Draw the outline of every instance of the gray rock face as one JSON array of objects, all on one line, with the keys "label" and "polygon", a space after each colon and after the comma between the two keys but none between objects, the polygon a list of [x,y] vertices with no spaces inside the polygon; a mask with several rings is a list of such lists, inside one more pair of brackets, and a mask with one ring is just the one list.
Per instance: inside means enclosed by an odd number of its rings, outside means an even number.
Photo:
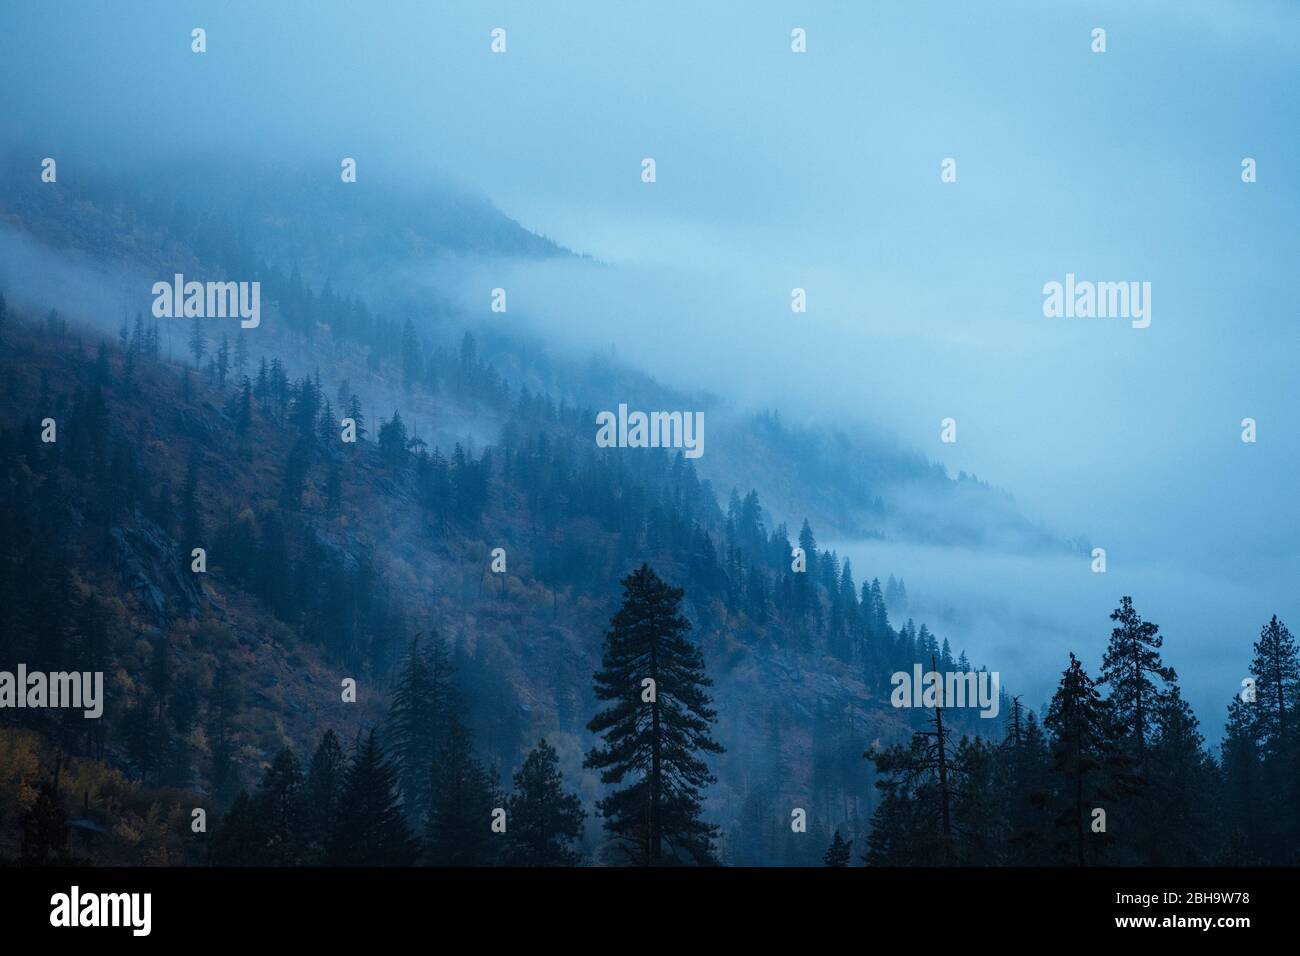
[{"label": "gray rock face", "polygon": [[204,599],[188,568],[187,558],[181,555],[172,539],[160,528],[137,513],[135,526],[130,528],[114,527],[108,532],[113,543],[112,553],[114,565],[122,577],[124,585],[137,596],[143,608],[160,622],[169,618],[169,601],[173,602],[178,613],[196,616]]}]

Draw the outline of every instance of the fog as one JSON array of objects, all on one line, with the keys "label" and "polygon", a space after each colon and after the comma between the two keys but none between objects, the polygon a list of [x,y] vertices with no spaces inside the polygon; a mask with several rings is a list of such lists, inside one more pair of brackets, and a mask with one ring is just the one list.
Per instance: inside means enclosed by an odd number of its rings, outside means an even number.
[{"label": "fog", "polygon": [[[427,282],[469,306],[498,284],[510,288],[509,321],[573,350],[608,349],[666,381],[815,422],[879,424],[930,458],[1007,488],[1029,517],[1108,549],[1108,574],[1090,575],[1086,563],[878,543],[839,542],[858,567],[902,574],[916,594],[966,609],[939,631],[1042,699],[1071,646],[1095,669],[1121,593],[1168,633],[1167,652],[1212,737],[1249,661],[1249,643],[1272,612],[1296,625],[1297,331],[1293,285],[1300,248],[1298,176],[1300,20],[1286,2],[1190,8],[1181,3],[1125,4],[938,4],[921,16],[911,3],[509,4],[157,3],[116,6],[5,4],[0,17],[0,150],[58,157],[61,181],[102,167],[140,178],[194,152],[312,168],[336,180],[341,156],[357,158],[360,187],[446,178],[485,193],[510,217],[595,260],[480,262],[415,276],[398,264],[376,281]],[[1070,273],[1095,281],[1150,281],[1152,325],[1136,330],[1125,320],[1045,319],[1041,287]],[[489,30],[507,29],[508,53],[489,54]],[[808,53],[790,53],[790,29],[807,29]],[[958,442],[940,443],[940,419],[957,419]],[[206,28],[208,53],[190,52],[190,29]],[[1258,420],[1258,444],[1240,441],[1242,418]],[[1089,32],[1106,28],[1108,52],[1090,53]],[[957,183],[939,182],[943,158],[957,159]],[[792,288],[807,289],[808,312],[791,313]],[[1240,162],[1256,159],[1259,182],[1243,184]],[[640,181],[642,158],[656,159],[657,182]]]},{"label": "fog", "polygon": [[1106,576],[1080,572],[1077,558],[1023,555],[881,542],[827,542],[852,560],[855,569],[889,568],[906,582],[909,607],[892,615],[895,626],[910,617],[951,641],[954,656],[964,649],[974,664],[999,671],[1008,690],[1036,710],[1046,706],[1065,667],[1067,650],[1076,653],[1095,678],[1112,624],[1107,618],[1118,603],[1117,594],[1132,594],[1143,615],[1158,622],[1167,641],[1165,658],[1177,671],[1184,694],[1207,725],[1201,729],[1210,740],[1219,738],[1226,704],[1248,671],[1248,645],[1259,629],[1239,622],[1266,621],[1277,605],[1269,599],[1270,589],[1225,580],[1176,560],[1109,569]]}]

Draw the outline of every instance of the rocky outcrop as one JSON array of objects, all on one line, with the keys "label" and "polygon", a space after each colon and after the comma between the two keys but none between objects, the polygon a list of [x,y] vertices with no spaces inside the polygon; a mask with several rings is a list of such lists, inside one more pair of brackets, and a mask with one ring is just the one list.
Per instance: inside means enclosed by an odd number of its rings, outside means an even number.
[{"label": "rocky outcrop", "polygon": [[115,569],[120,573],[124,586],[137,597],[142,608],[160,622],[175,614],[197,616],[204,597],[188,569],[188,558],[180,554],[173,540],[157,525],[137,513],[135,527],[112,527],[108,533],[112,542],[112,557]]}]

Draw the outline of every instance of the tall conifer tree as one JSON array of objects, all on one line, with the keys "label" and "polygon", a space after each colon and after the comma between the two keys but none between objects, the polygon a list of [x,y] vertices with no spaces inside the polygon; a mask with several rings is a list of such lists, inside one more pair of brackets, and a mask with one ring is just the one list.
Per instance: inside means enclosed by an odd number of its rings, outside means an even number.
[{"label": "tall conifer tree", "polygon": [[500,804],[495,772],[491,772],[473,755],[471,733],[454,717],[445,740],[439,748],[433,766],[431,811],[426,832],[425,861],[434,866],[485,866],[497,862],[503,837],[492,829],[494,811]]},{"label": "tall conifer tree", "polygon": [[1284,752],[1293,735],[1300,692],[1300,660],[1294,639],[1286,626],[1275,615],[1261,630],[1259,639],[1255,644],[1251,670],[1256,682],[1256,732],[1262,746],[1276,753]]},{"label": "tall conifer tree", "polygon": [[346,773],[347,761],[336,733],[331,728],[324,733],[313,755],[307,775],[304,790],[306,801],[305,841],[310,860],[317,861],[323,860],[327,840],[333,826]]},{"label": "tall conifer tree", "polygon": [[580,858],[570,845],[581,838],[585,813],[577,795],[564,790],[556,749],[543,738],[526,759],[514,778],[514,792],[506,802],[509,839],[506,863],[517,866],[574,866]]},{"label": "tall conifer tree", "polygon": [[337,813],[329,843],[329,861],[335,865],[358,866],[411,865],[419,850],[402,814],[396,786],[396,774],[372,731],[357,747],[346,773]]},{"label": "tall conifer tree", "polygon": [[[1263,817],[1267,843],[1275,863],[1295,864],[1300,858],[1300,738],[1297,734],[1297,707],[1300,702],[1300,668],[1295,641],[1286,626],[1274,616],[1262,629],[1254,648],[1251,670],[1256,682],[1256,699],[1250,706],[1253,734],[1259,749],[1265,795],[1262,804],[1255,807],[1254,812]],[[1290,851],[1278,853],[1283,846]]]},{"label": "tall conifer tree", "polygon": [[1060,844],[1064,857],[1071,858],[1081,867],[1089,860],[1088,845],[1092,809],[1100,807],[1101,798],[1110,794],[1104,783],[1107,759],[1112,747],[1113,722],[1108,704],[1097,692],[1094,683],[1072,652],[1070,662],[1052,699],[1044,723],[1054,736],[1052,748],[1052,769],[1057,779],[1057,801],[1059,812],[1056,823],[1062,834]]},{"label": "tall conifer tree", "polygon": [[1155,723],[1161,689],[1157,687],[1152,678],[1168,683],[1177,679],[1173,669],[1164,665],[1159,651],[1163,643],[1157,624],[1143,620],[1134,607],[1131,597],[1123,596],[1120,605],[1109,617],[1118,624],[1113,629],[1097,684],[1109,686],[1109,699],[1113,715],[1120,731],[1131,741],[1140,761],[1145,761],[1146,751]]},{"label": "tall conifer tree", "polygon": [[436,636],[425,646],[418,636],[413,640],[402,665],[393,695],[384,735],[398,773],[398,783],[407,817],[414,827],[422,827],[427,821],[431,804],[431,783],[430,770],[440,747],[444,743],[453,706],[450,657],[442,641]]},{"label": "tall conifer tree", "polygon": [[715,780],[699,753],[721,753],[723,749],[709,733],[716,716],[706,689],[711,686],[700,649],[686,638],[691,625],[678,609],[684,592],[663,582],[647,564],[623,579],[624,600],[606,632],[602,668],[595,676],[595,696],[610,705],[589,723],[589,729],[604,736],[604,745],[590,750],[584,765],[601,771],[602,782],[622,787],[597,803],[608,830],[630,861],[641,866],[688,862],[715,863],[714,842],[718,827],[701,820],[700,790]]}]

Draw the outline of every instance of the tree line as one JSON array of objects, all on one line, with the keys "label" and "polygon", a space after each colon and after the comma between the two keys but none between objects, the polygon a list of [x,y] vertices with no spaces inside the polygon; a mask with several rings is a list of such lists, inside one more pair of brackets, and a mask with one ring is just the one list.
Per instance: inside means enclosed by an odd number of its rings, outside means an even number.
[{"label": "tree line", "polygon": [[874,815],[864,860],[871,865],[1300,865],[1300,742],[1295,711],[1300,701],[1300,661],[1293,635],[1275,615],[1260,631],[1247,677],[1229,705],[1225,733],[1217,758],[1208,751],[1196,717],[1182,695],[1175,670],[1163,662],[1160,626],[1142,618],[1127,595],[1110,616],[1114,626],[1098,673],[1093,677],[1073,653],[1041,720],[1016,698],[1002,739],[955,736],[940,707],[908,742],[867,752],[879,771],[882,800]]}]

